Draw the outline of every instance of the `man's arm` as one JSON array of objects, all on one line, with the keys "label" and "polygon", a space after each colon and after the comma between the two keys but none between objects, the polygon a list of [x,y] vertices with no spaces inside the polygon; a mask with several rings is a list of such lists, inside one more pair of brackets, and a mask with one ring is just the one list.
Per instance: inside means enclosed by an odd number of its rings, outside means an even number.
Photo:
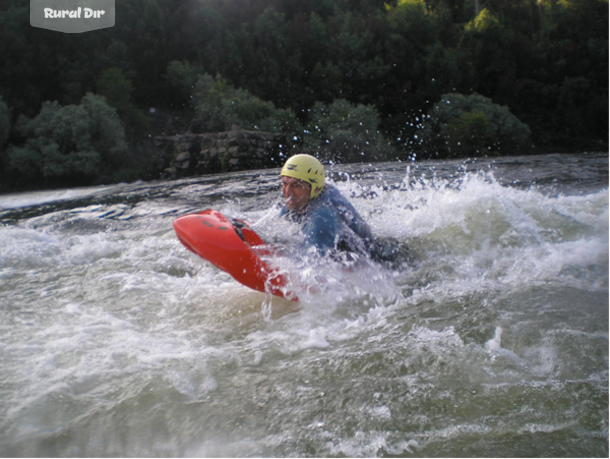
[{"label": "man's arm", "polygon": [[311,215],[307,219],[303,226],[303,231],[305,235],[307,245],[316,247],[321,254],[324,255],[335,247],[336,238],[341,229],[341,219],[338,213],[332,209],[326,206],[321,206]]}]

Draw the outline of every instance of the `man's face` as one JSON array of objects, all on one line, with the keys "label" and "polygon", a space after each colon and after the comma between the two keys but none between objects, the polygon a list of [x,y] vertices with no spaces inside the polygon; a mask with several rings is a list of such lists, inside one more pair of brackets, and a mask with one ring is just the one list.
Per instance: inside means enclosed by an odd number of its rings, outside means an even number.
[{"label": "man's face", "polygon": [[285,176],[282,176],[282,193],[285,203],[288,210],[297,211],[301,210],[310,201],[311,185],[303,180]]}]

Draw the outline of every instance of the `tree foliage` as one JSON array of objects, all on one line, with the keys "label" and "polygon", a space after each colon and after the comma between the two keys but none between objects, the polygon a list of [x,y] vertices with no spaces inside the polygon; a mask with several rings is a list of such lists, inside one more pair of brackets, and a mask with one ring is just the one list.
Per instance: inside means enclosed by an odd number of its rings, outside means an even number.
[{"label": "tree foliage", "polygon": [[127,150],[124,131],[114,109],[108,106],[104,100],[89,92],[78,105],[61,106],[58,102],[46,102],[37,116],[32,119],[21,116],[17,123],[16,130],[27,139],[25,145],[9,147],[7,169],[12,174],[45,185],[66,184],[77,185],[88,184],[102,172],[110,173],[113,169],[121,164],[122,156]]},{"label": "tree foliage", "polygon": [[344,99],[338,99],[329,105],[319,102],[310,110],[308,124],[303,133],[303,145],[302,150],[327,159],[342,162],[350,162],[361,161],[365,158],[376,160],[386,159],[388,149],[384,137],[379,131],[380,117],[374,107],[361,104],[354,105]]},{"label": "tree foliage", "polygon": [[424,126],[424,137],[428,146],[451,157],[479,156],[483,154],[493,153],[497,154],[503,150],[507,150],[515,153],[524,151],[529,147],[530,133],[529,127],[520,121],[511,113],[507,107],[494,104],[489,98],[476,94],[466,96],[459,94],[446,94],[431,108]]},{"label": "tree foliage", "polygon": [[338,99],[330,104],[318,102],[308,111],[304,125],[290,109],[277,109],[272,102],[266,102],[242,89],[236,89],[220,76],[213,78],[207,74],[198,77],[193,99],[197,129],[203,132],[227,131],[236,127],[241,129],[283,133],[291,137],[300,150],[312,153],[327,159],[350,162],[371,158],[378,159],[385,158],[388,148],[384,137],[379,131],[380,118],[375,108],[361,104],[353,104],[344,99]]},{"label": "tree foliage", "polygon": [[[416,148],[419,159],[442,154],[442,149],[428,150],[428,144],[420,142],[422,118],[447,94],[480,95],[507,109],[531,130],[531,143],[546,150],[606,148],[608,135],[608,0],[500,0],[488,3],[463,0],[124,0],[117,2],[115,27],[82,34],[62,34],[30,26],[28,0],[9,0],[0,5],[0,95],[10,108],[13,120],[22,115],[35,120],[44,101],[57,101],[61,107],[77,106],[87,93],[101,94],[118,113],[133,151],[141,149],[140,160],[145,161],[146,138],[156,135],[155,125],[147,125],[144,115],[151,108],[198,119],[192,126],[213,130],[230,128],[234,124],[250,129],[293,131],[303,144],[331,141],[326,133],[323,141],[303,133],[320,113],[319,128],[328,120],[332,105],[349,104],[349,113],[374,109],[377,138],[389,139],[399,155],[407,156]],[[464,128],[472,133],[487,131],[495,123],[483,109],[472,109],[455,118],[451,140]],[[361,147],[340,153],[345,160],[372,159],[379,155],[375,146],[360,156]],[[28,139],[14,126],[5,144],[12,149],[26,148]],[[357,131],[360,125],[350,126],[354,145],[384,145]],[[326,132],[336,127],[335,144],[344,121],[325,126]],[[489,138],[480,145],[469,150],[486,151]],[[501,142],[501,152],[510,154],[507,141]],[[7,175],[6,162],[0,161],[0,174]],[[484,130],[483,114],[489,123]]]},{"label": "tree foliage", "polygon": [[282,127],[281,123],[291,123],[286,117],[291,113],[289,110],[279,111],[272,102],[265,101],[252,95],[249,91],[235,88],[219,75],[214,78],[207,74],[203,74],[198,77],[193,96],[193,102],[195,113],[195,121],[198,131],[207,132],[214,132],[230,130],[236,125],[239,129],[278,132],[283,132],[286,127]]},{"label": "tree foliage", "polygon": [[134,134],[146,130],[148,126],[148,121],[140,109],[135,106],[132,101],[133,86],[131,80],[127,79],[122,70],[116,67],[112,67],[101,72],[96,84],[96,93],[104,97],[108,104],[116,109],[119,116],[124,122],[126,127]]},{"label": "tree foliage", "polygon": [[195,89],[199,75],[204,73],[200,66],[191,65],[191,63],[185,60],[180,61],[172,61],[168,64],[166,76],[166,79],[170,87],[175,92],[173,96],[177,103],[184,105],[189,104]]}]

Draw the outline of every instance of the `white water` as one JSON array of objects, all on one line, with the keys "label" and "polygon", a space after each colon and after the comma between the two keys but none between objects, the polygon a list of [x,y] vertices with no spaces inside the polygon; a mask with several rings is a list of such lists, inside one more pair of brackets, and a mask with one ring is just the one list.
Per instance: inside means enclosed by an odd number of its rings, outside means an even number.
[{"label": "white water", "polygon": [[329,175],[370,223],[375,235],[396,238],[410,246],[414,261],[394,272],[372,264],[350,273],[331,261],[295,266],[283,261],[307,285],[322,280],[325,288],[300,290],[298,304],[249,290],[186,251],[176,239],[170,224],[177,215],[210,207],[257,223],[261,235],[272,236],[275,230],[268,211],[278,200],[277,171],[255,171],[162,183],[125,185],[0,196],[0,294],[0,455],[5,456],[410,456],[608,456],[608,155],[554,155],[493,161],[335,166]]}]

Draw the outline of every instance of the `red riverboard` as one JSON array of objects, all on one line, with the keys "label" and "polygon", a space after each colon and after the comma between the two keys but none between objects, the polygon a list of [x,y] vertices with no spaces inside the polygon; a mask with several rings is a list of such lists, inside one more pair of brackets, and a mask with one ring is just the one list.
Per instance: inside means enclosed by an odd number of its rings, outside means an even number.
[{"label": "red riverboard", "polygon": [[285,291],[284,287],[287,282],[286,278],[275,270],[271,269],[259,256],[270,253],[261,238],[243,222],[236,220],[231,220],[216,210],[207,210],[200,213],[187,215],[177,218],[173,223],[176,234],[181,243],[188,249],[211,263],[218,268],[228,273],[239,282],[252,289],[295,300],[295,295]]}]

